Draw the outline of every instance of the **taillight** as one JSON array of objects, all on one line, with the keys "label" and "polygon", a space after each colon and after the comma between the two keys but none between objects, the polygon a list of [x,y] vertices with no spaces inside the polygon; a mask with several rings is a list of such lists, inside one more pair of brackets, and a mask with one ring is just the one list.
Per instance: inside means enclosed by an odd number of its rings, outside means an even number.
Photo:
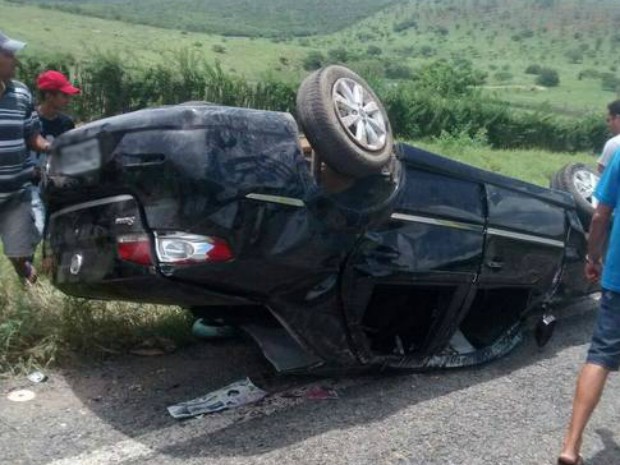
[{"label": "taillight", "polygon": [[147,234],[128,234],[117,237],[117,249],[119,256],[122,260],[145,266],[149,266],[153,264],[150,239]]},{"label": "taillight", "polygon": [[160,263],[173,264],[193,264],[209,262],[225,262],[233,259],[233,254],[227,242],[220,238],[209,236],[203,236],[179,232],[173,232],[169,233],[159,233],[155,234],[157,256]]}]

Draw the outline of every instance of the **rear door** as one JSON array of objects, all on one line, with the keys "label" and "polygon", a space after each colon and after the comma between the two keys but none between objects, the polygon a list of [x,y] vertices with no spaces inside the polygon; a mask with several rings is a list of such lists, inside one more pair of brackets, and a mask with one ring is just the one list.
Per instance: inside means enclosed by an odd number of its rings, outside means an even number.
[{"label": "rear door", "polygon": [[479,282],[481,288],[495,288],[503,286],[511,287],[515,286],[522,287],[530,292],[532,298],[540,297],[550,290],[560,267],[564,253],[566,225],[564,208],[539,197],[530,196],[523,192],[495,186],[488,184],[486,191],[488,210],[488,225],[486,233],[486,247]]}]

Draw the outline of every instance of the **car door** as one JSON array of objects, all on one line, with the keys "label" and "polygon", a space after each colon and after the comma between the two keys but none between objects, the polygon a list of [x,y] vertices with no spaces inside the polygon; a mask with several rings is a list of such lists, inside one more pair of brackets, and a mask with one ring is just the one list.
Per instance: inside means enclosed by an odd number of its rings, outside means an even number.
[{"label": "car door", "polygon": [[483,254],[485,217],[483,187],[480,183],[406,165],[406,182],[388,221],[366,233],[349,259],[343,285],[345,313],[356,334],[365,333],[371,339],[380,339],[379,352],[430,353],[446,343],[455,329],[455,324],[469,301],[482,261]]},{"label": "car door", "polygon": [[534,196],[522,191],[499,186],[487,185],[486,190],[488,221],[485,237],[486,244],[482,268],[478,284],[480,288],[519,287],[526,289],[532,299],[540,298],[550,290],[559,270],[564,253],[566,229],[565,211],[564,207],[540,196]]}]

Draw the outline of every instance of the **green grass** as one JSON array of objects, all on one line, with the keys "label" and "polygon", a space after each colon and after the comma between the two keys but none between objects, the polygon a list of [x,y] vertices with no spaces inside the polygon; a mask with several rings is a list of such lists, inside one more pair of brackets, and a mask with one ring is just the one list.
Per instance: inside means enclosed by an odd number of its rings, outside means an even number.
[{"label": "green grass", "polygon": [[[87,17],[29,6],[20,6],[0,0],[1,22],[0,29],[9,36],[29,42],[24,52],[26,56],[48,56],[56,54],[69,54],[81,60],[86,59],[96,51],[107,52],[117,52],[124,55],[126,66],[130,69],[134,63],[150,64],[174,61],[180,51],[188,50],[212,63],[219,61],[225,71],[252,78],[257,78],[269,73],[297,79],[301,76],[300,63],[306,49],[298,45],[275,43],[265,39],[235,38],[226,38],[217,35],[185,32]],[[214,52],[214,46],[224,46],[224,53]]]},{"label": "green grass", "polygon": [[398,3],[398,0],[355,0],[354,4],[329,0],[314,0],[310,2],[302,2],[295,0],[150,0],[133,0],[129,2],[121,0],[85,0],[81,1],[61,0],[12,0],[17,3],[38,4],[61,9],[65,11],[111,19],[120,19],[130,22],[191,31],[206,32],[238,36],[286,36],[315,34],[335,31],[358,21],[392,3]]},{"label": "green grass", "polygon": [[487,170],[542,186],[548,187],[552,175],[565,165],[571,163],[583,163],[595,169],[596,163],[596,158],[593,154],[585,153],[576,153],[572,154],[547,152],[542,150],[493,150],[483,144],[464,137],[449,137],[439,138],[433,141],[415,141],[411,144],[441,155]]},{"label": "green grass", "polygon": [[90,301],[68,297],[53,288],[47,279],[42,277],[34,287],[25,289],[17,279],[11,266],[5,258],[0,257],[0,349],[0,375],[24,373],[33,369],[69,364],[77,358],[91,361],[114,355],[122,354],[146,341],[170,341],[179,347],[192,339],[190,331],[191,319],[187,312],[175,307],[144,305],[114,302]]}]

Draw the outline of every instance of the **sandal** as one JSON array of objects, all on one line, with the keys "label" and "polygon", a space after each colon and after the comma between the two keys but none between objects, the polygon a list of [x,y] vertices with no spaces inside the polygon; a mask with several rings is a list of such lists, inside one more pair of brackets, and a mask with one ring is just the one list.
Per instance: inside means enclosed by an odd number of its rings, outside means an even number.
[{"label": "sandal", "polygon": [[561,457],[559,457],[557,461],[557,465],[584,465],[584,460],[582,456],[578,455],[576,459],[577,460],[572,461]]}]

